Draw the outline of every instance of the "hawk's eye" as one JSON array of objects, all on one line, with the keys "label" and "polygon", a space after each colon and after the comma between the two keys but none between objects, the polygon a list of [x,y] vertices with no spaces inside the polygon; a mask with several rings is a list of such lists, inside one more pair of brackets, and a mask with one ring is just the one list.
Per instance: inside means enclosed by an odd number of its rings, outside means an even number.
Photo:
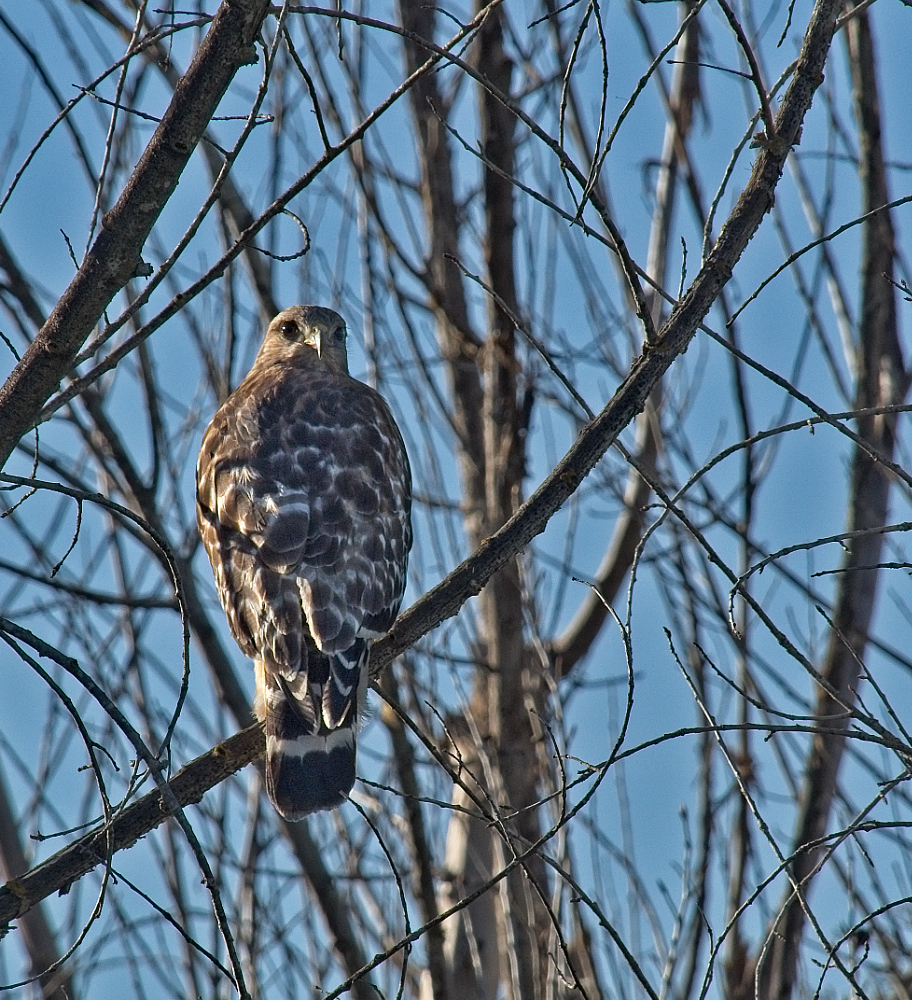
[{"label": "hawk's eye", "polygon": [[293,340],[297,337],[298,329],[296,322],[292,321],[284,321],[281,327],[281,332],[284,337],[289,340]]},{"label": "hawk's eye", "polygon": [[332,335],[334,340],[338,343],[344,343],[346,336],[346,329],[344,325],[335,328]]}]

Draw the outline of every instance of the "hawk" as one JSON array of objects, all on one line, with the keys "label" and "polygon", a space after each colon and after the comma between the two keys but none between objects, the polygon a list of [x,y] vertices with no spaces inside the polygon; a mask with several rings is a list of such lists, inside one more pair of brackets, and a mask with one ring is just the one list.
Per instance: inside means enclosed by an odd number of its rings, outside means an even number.
[{"label": "hawk", "polygon": [[356,728],[366,695],[370,643],[387,632],[396,617],[405,587],[408,554],[411,546],[411,474],[402,436],[383,397],[348,373],[345,322],[335,311],[312,305],[287,308],[272,320],[251,371],[216,413],[203,438],[197,471],[197,519],[201,537],[214,571],[219,597],[237,644],[255,663],[256,685],[255,713],[266,727],[266,790],[279,813],[290,821],[341,804],[355,781]]}]

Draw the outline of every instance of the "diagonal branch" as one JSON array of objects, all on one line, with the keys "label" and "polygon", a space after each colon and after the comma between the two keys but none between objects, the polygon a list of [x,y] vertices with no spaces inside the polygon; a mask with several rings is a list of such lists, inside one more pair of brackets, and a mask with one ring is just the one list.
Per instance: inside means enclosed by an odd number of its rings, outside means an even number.
[{"label": "diagonal branch", "polygon": [[257,61],[253,42],[269,7],[266,0],[236,0],[222,4],[189,68],[177,85],[171,103],[113,209],[104,216],[101,230],[66,291],[22,359],[0,389],[0,468],[4,465],[19,439],[33,423],[36,415],[70,369],[74,357],[111,300],[137,272],[146,239],[169,198],[227,88],[240,67]]},{"label": "diagonal branch", "polygon": [[[56,892],[64,891],[75,881],[106,860],[107,856],[129,847],[165,820],[172,813],[164,803],[161,790],[156,788],[115,816],[109,829],[103,826],[89,833],[25,874],[9,880],[0,890],[0,937],[10,921],[21,917],[41,900]],[[204,793],[256,758],[264,749],[262,731],[259,725],[252,725],[205,753],[177,772],[168,784],[181,807],[200,801]]]}]

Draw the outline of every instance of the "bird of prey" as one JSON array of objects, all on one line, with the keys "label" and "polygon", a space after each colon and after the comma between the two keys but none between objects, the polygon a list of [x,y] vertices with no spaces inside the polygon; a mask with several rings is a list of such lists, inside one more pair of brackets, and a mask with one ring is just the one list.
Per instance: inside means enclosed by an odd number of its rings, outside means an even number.
[{"label": "bird of prey", "polygon": [[252,369],[215,415],[204,436],[197,468],[197,517],[200,534],[214,572],[219,596],[237,645],[255,662],[256,688],[255,712],[266,728],[266,790],[280,814],[289,821],[341,804],[355,781],[356,729],[366,694],[370,643],[389,631],[405,590],[407,561],[411,543],[411,472],[402,437],[386,402],[374,389],[348,375],[345,322],[334,310],[312,305],[284,309],[270,324]]}]

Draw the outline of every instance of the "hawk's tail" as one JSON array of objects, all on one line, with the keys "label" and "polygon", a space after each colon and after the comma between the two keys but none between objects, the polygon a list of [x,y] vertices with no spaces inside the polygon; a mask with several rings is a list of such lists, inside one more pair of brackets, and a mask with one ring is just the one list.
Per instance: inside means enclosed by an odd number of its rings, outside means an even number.
[{"label": "hawk's tail", "polygon": [[[349,664],[311,649],[307,671],[290,682],[266,669],[263,713],[267,744],[265,774],[268,795],[279,813],[288,821],[297,821],[314,812],[337,807],[345,801],[355,782],[357,712],[361,663]],[[346,709],[338,714],[334,711],[343,700]],[[321,685],[314,675],[324,672],[325,676]]]},{"label": "hawk's tail", "polygon": [[266,787],[270,798],[278,812],[288,821],[298,821],[313,812],[337,807],[345,800],[355,782],[356,741],[353,728],[340,728],[321,735],[302,734],[293,740],[271,737],[269,721],[267,717]]}]

